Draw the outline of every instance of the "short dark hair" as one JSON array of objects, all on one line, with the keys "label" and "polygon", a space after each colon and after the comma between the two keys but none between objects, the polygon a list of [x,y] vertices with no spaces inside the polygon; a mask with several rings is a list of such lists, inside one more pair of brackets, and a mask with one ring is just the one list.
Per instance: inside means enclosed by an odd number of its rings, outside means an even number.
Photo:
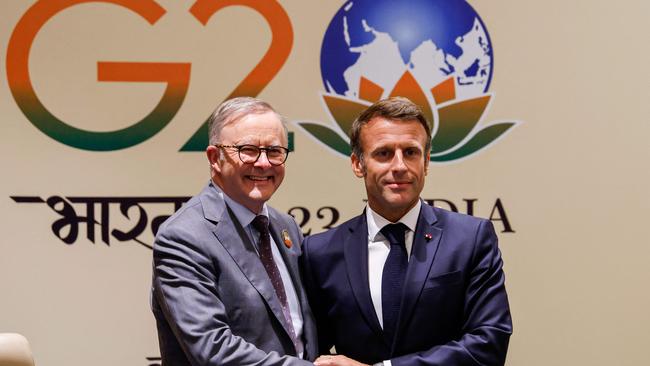
[{"label": "short dark hair", "polygon": [[431,126],[424,116],[421,109],[415,104],[408,99],[403,97],[393,97],[378,101],[370,106],[364,111],[359,116],[353,123],[350,132],[350,136],[352,152],[359,159],[363,162],[363,152],[360,135],[362,127],[374,118],[378,117],[396,121],[409,121],[416,120],[423,126],[426,132],[425,156],[428,155],[431,147]]}]

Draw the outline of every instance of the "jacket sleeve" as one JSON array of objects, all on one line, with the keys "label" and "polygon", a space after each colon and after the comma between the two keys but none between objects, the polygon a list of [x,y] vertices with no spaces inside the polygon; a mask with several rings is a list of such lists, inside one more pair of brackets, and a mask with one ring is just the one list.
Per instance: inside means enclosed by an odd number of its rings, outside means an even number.
[{"label": "jacket sleeve", "polygon": [[232,332],[229,326],[229,317],[215,285],[218,274],[216,265],[201,246],[201,241],[186,230],[181,235],[173,230],[161,230],[156,238],[153,262],[153,295],[168,325],[190,363],[195,366],[203,365],[238,366],[248,365],[265,366],[286,366],[312,365],[309,362],[288,356],[282,356],[276,352],[265,352]]},{"label": "jacket sleeve", "polygon": [[497,238],[491,222],[487,220],[481,220],[476,231],[474,247],[469,272],[469,280],[465,292],[463,324],[459,337],[455,340],[420,352],[405,355],[391,359],[392,366],[421,365],[442,365],[449,366],[472,365],[504,365],[510,336],[512,332],[512,324],[507,296],[505,288],[505,278],[502,268],[503,264],[497,242]]},{"label": "jacket sleeve", "polygon": [[319,288],[312,271],[310,261],[310,244],[315,244],[310,242],[314,236],[309,236],[304,239],[302,246],[302,253],[300,259],[300,265],[305,288],[310,306],[316,321],[318,348],[320,354],[330,354],[329,350],[333,347],[333,338],[327,321],[328,317],[322,305],[318,298],[318,294]]}]

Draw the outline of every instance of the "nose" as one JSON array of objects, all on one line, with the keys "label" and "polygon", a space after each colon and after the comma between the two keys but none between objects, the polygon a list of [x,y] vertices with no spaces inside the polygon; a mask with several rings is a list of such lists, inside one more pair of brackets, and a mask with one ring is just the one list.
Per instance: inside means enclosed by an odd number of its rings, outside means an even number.
[{"label": "nose", "polygon": [[404,160],[404,156],[402,151],[403,150],[399,149],[395,151],[395,152],[392,163],[392,170],[397,171],[406,171],[407,167]]},{"label": "nose", "polygon": [[267,168],[272,166],[269,161],[268,158],[267,153],[265,150],[261,150],[263,151],[260,151],[260,155],[253,165],[256,167],[263,168]]}]

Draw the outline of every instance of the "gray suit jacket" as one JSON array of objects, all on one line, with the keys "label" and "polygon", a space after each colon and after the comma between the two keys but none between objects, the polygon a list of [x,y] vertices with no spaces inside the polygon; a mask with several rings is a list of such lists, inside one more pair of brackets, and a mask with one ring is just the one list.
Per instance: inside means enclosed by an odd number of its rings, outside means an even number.
[{"label": "gray suit jacket", "polygon": [[[177,366],[184,365],[311,365],[309,362],[295,358],[296,350],[290,338],[278,298],[253,245],[218,193],[218,189],[210,182],[201,193],[190,200],[161,226],[155,240],[153,256],[153,276],[151,306],[156,319],[163,365]],[[269,213],[271,232],[289,270],[299,300],[304,322],[303,328],[304,358],[312,361],[318,354],[314,321],[299,274],[298,259],[301,252],[302,234],[292,218],[269,207]],[[288,231],[293,245],[288,249],[281,237],[282,230]]]}]

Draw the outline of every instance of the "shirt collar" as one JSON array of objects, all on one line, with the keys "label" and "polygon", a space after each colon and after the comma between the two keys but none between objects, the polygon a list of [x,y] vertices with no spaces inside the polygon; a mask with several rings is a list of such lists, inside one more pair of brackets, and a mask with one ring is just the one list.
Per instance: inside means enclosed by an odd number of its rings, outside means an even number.
[{"label": "shirt collar", "polygon": [[[387,225],[392,223],[371,209],[369,205],[366,205],[366,214],[368,230],[368,237],[374,241],[382,228]],[[402,223],[407,226],[410,230],[414,232],[416,228],[420,210],[422,202],[418,200],[415,206],[412,208],[403,216],[397,221]]]},{"label": "shirt collar", "polygon": [[[231,198],[224,192],[215,184],[215,187],[219,195],[223,198],[227,205],[232,211],[236,218],[243,227],[248,227],[257,215],[241,204]],[[268,209],[266,203],[264,203],[261,212],[258,214],[268,217]]]}]

